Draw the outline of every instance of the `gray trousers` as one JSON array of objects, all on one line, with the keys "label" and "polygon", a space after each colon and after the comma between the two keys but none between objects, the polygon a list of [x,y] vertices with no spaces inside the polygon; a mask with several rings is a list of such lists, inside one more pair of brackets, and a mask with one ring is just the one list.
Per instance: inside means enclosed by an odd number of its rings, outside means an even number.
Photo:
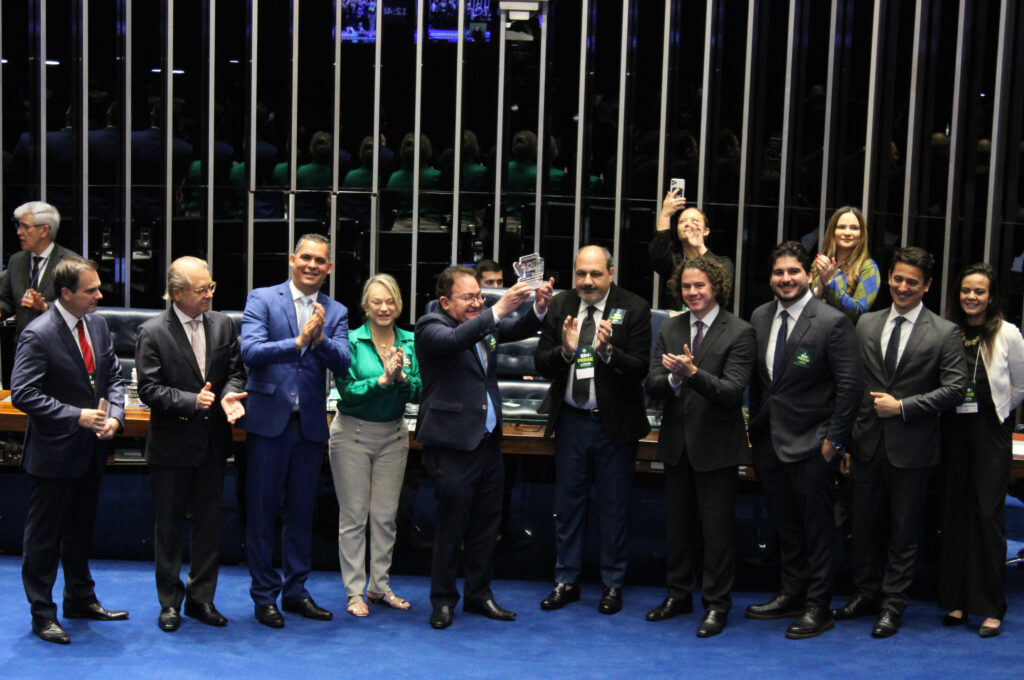
[{"label": "gray trousers", "polygon": [[330,434],[329,458],[339,507],[339,562],[344,585],[348,596],[361,595],[366,584],[366,532],[368,523],[370,532],[369,591],[382,594],[389,591],[389,573],[396,534],[396,514],[408,452],[408,433],[404,419],[380,423],[362,420],[339,413],[333,421]]}]

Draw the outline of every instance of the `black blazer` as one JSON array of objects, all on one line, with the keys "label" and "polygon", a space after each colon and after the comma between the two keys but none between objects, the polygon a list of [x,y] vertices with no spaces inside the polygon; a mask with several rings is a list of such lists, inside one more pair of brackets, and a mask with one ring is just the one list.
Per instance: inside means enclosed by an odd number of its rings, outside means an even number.
[{"label": "black blazer", "polygon": [[[859,459],[868,460],[873,457],[883,432],[887,457],[894,466],[900,468],[921,468],[938,464],[941,456],[939,416],[942,412],[953,408],[963,401],[968,380],[965,356],[960,329],[956,324],[941,318],[926,308],[922,308],[892,378],[886,375],[881,344],[882,331],[890,313],[890,307],[862,316],[857,325],[865,374],[865,389],[860,412],[853,430],[854,445],[850,453]],[[880,419],[875,412],[872,391],[888,393],[903,402],[903,416]]]},{"label": "black blazer", "polygon": [[753,326],[720,307],[712,326],[706,330],[699,352],[693,358],[698,371],[684,381],[677,396],[669,382],[669,373],[661,363],[664,353],[682,354],[684,344],[690,345],[690,313],[681,314],[666,321],[661,328],[647,378],[646,389],[650,396],[665,400],[657,452],[659,461],[677,465],[684,452],[695,471],[705,472],[749,462],[750,455],[742,409],[743,395],[753,373],[757,343]]},{"label": "black blazer", "polygon": [[773,382],[768,375],[766,355],[771,327],[777,306],[774,300],[757,308],[750,319],[757,335],[756,377],[751,384],[750,407],[750,439],[756,444],[768,436],[770,427],[771,443],[778,458],[785,462],[793,462],[820,454],[820,447],[825,438],[845,446],[850,442],[851,430],[859,408],[864,388],[864,380],[859,344],[852,324],[842,312],[813,297],[808,302],[788,337],[783,369]]},{"label": "black blazer", "polygon": [[[244,392],[246,378],[240,355],[239,344],[230,318],[223,314],[211,311],[204,314],[204,327],[206,335],[206,380],[202,376],[186,332],[172,308],[147,321],[138,328],[136,354],[140,399],[150,407],[151,411],[145,454],[147,463],[175,467],[197,466],[203,464],[211,452],[223,460],[231,454],[232,430],[218,400],[225,392]],[[208,381],[217,398],[210,410],[196,410],[196,396]]]},{"label": "black blazer", "polygon": [[[497,414],[497,431],[500,435],[502,426],[501,397],[498,389],[496,348],[498,344],[522,339],[535,334],[542,324],[533,310],[514,319],[507,316],[496,323],[492,308],[485,308],[480,315],[461,324],[442,311],[420,316],[415,327],[415,350],[422,381],[422,391],[414,438],[422,445],[470,452],[479,445],[485,433],[487,398],[489,394]],[[494,342],[490,344],[486,374],[476,351],[477,343],[492,335]]]},{"label": "black blazer", "polygon": [[[612,352],[610,363],[595,359],[595,389],[602,424],[609,439],[619,445],[637,441],[651,431],[647,417],[642,382],[648,370],[651,342],[650,305],[640,297],[612,284],[605,306],[605,319],[610,309],[623,309],[626,313],[621,326],[616,326],[611,338]],[[571,366],[561,355],[561,330],[567,316],[577,316],[580,300],[578,294],[574,289],[557,294],[550,304],[534,359],[537,370],[552,383],[539,412],[549,414],[544,436],[549,437],[554,433],[564,396]]]},{"label": "black blazer", "polygon": [[[30,283],[32,255],[31,251],[21,250],[10,256],[5,276],[0,279],[0,310],[4,317],[14,314],[16,318],[16,338],[28,324],[43,313],[21,305],[21,301]],[[54,288],[53,275],[57,264],[65,258],[77,256],[76,253],[56,243],[36,290],[50,303],[60,295]]]}]

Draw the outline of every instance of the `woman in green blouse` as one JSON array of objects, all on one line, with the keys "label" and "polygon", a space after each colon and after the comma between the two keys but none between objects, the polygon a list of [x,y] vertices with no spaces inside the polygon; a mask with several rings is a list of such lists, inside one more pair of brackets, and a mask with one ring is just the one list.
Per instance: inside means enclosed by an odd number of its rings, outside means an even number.
[{"label": "woman in green blouse", "polygon": [[408,435],[404,414],[406,402],[419,402],[421,387],[418,364],[414,355],[414,334],[398,328],[394,323],[402,310],[401,294],[394,277],[379,273],[364,284],[361,303],[367,320],[361,327],[349,333],[351,364],[347,373],[336,377],[339,394],[338,411],[331,428],[329,455],[339,509],[339,556],[342,576],[348,597],[347,611],[354,616],[366,616],[369,612],[363,593],[366,582],[366,527],[370,528],[370,578],[366,601],[406,611],[412,605],[389,590],[389,572],[396,533],[396,513],[408,451]]}]

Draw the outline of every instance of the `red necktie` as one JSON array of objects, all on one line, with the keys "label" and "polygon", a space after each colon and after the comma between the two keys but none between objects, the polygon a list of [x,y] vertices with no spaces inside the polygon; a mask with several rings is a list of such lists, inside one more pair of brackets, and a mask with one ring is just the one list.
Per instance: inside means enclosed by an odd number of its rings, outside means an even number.
[{"label": "red necktie", "polygon": [[95,372],[95,366],[91,349],[86,338],[85,333],[83,320],[79,320],[76,326],[79,344],[82,352],[84,362],[87,372],[91,374]]}]

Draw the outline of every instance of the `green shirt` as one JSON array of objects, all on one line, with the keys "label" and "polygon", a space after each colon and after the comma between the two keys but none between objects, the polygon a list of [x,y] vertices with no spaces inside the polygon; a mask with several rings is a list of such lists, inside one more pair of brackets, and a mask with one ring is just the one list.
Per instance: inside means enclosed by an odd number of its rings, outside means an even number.
[{"label": "green shirt", "polygon": [[404,352],[405,367],[404,371],[408,379],[405,383],[394,382],[386,386],[379,385],[377,381],[384,371],[383,363],[375,348],[368,322],[349,334],[351,363],[346,375],[336,377],[336,383],[340,397],[337,406],[340,413],[373,422],[388,422],[402,417],[407,402],[419,403],[422,384],[417,360],[415,355],[413,334],[395,326],[396,343]]}]

